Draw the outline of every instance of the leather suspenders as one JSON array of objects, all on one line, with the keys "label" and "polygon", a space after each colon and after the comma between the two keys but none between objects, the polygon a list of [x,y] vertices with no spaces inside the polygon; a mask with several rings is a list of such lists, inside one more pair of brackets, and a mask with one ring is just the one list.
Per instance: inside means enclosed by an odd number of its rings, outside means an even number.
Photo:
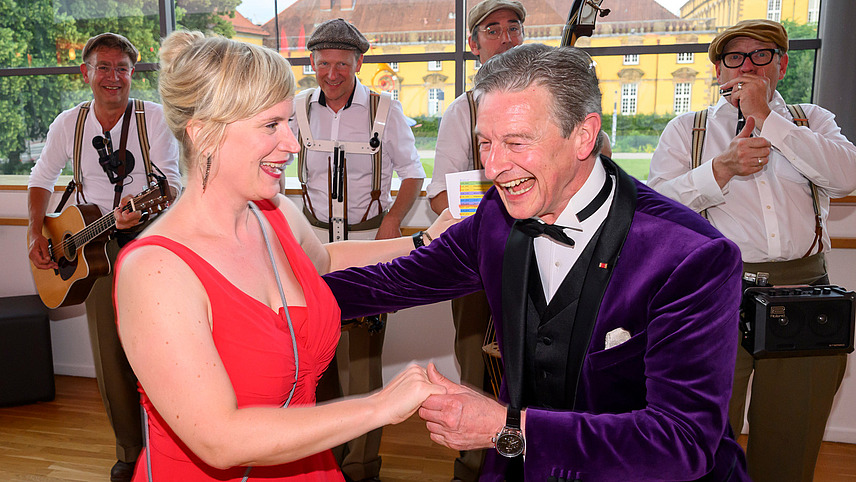
[{"label": "leather suspenders", "polygon": [[479,170],[484,168],[480,158],[480,153],[477,139],[475,133],[477,114],[477,105],[475,101],[474,95],[472,90],[466,91],[467,100],[469,105],[471,142],[473,157],[473,170]]},{"label": "leather suspenders", "polygon": [[[60,212],[73,191],[78,190],[78,202],[86,203],[81,171],[81,159],[85,122],[91,107],[92,101],[87,101],[80,105],[75,126],[73,150],[73,178],[67,186],[60,202],[55,211]],[[138,137],[144,162],[147,179],[152,175],[152,165],[150,157],[150,146],[146,126],[144,101],[132,98],[136,114]]]},{"label": "leather suspenders", "polygon": [[[809,181],[815,216],[815,238],[810,247],[803,257],[809,257],[816,243],[818,246],[818,253],[823,252],[822,239],[822,234],[823,230],[818,189],[816,185]],[[800,104],[788,104],[787,107],[793,118],[793,122],[798,126],[805,127],[809,127],[809,123],[805,113]]]},{"label": "leather suspenders", "polygon": [[[696,169],[701,163],[701,159],[705,135],[708,110],[704,109],[695,113],[692,135],[692,147],[690,169]],[[818,247],[818,253],[823,252],[822,239],[822,234],[823,230],[820,210],[819,193],[816,185],[810,181],[809,182],[815,216],[815,238],[807,252],[803,256],[803,258],[808,257],[814,249],[816,244]],[[788,104],[787,107],[792,116],[795,125],[803,127],[810,127],[806,114],[800,105],[796,104]],[[707,208],[699,214],[708,219]]]},{"label": "leather suspenders", "polygon": [[[706,132],[706,125],[708,112],[707,108],[702,110],[695,112],[692,134],[691,149],[692,149],[690,169],[692,170],[700,166],[702,153]],[[708,219],[708,214],[707,209],[703,209],[699,214],[706,219]]]},{"label": "leather suspenders", "polygon": [[[297,162],[305,213],[311,224],[330,230],[330,242],[347,239],[347,231],[378,228],[385,212],[381,209],[382,151],[382,140],[391,102],[391,96],[386,93],[381,94],[370,92],[369,112],[371,125],[370,138],[363,142],[314,139],[309,123],[310,101],[315,89],[309,89],[299,93],[295,99],[295,113],[298,125],[298,139],[300,146]],[[361,220],[356,223],[349,223],[347,217],[347,176],[346,153],[372,154],[372,180],[369,205]],[[328,202],[329,224],[319,221],[309,198],[307,185],[308,169],[306,161],[307,154],[310,150],[328,153],[332,156],[328,158]],[[378,215],[370,219],[368,217],[375,202],[378,206]]]}]

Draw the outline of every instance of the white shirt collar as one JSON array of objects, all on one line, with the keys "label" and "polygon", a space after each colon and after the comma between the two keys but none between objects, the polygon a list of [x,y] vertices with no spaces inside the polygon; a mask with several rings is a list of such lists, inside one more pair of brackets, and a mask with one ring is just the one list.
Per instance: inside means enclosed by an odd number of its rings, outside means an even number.
[{"label": "white shirt collar", "polygon": [[593,169],[581,188],[574,194],[560,215],[557,217],[556,224],[570,228],[576,231],[582,231],[583,227],[577,216],[578,213],[588,206],[600,191],[604,184],[606,179],[606,172],[599,158],[595,161]]}]

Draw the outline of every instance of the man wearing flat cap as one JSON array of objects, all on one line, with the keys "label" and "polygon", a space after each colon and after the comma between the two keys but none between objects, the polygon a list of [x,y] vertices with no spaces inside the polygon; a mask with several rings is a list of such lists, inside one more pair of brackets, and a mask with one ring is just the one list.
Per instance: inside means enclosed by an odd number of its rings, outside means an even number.
[{"label": "man wearing flat cap", "polygon": [[[471,90],[455,98],[445,111],[439,126],[432,179],[426,190],[432,210],[439,214],[448,206],[446,174],[479,169],[483,169],[474,132],[476,100]],[[452,317],[456,333],[455,342],[455,353],[461,372],[461,382],[487,392],[493,390],[486,372],[482,349],[491,314],[484,291],[480,291],[451,301]],[[471,50],[483,64],[492,57],[523,43],[526,10],[520,2],[512,0],[483,0],[470,10],[467,17],[467,25],[470,33],[468,41]],[[484,457],[484,450],[461,451],[454,464],[454,480],[468,482],[477,480]]]},{"label": "man wearing flat cap", "polygon": [[[856,147],[842,135],[831,112],[812,104],[789,106],[775,88],[786,73],[788,62],[788,36],[781,24],[767,20],[745,20],[721,32],[710,44],[709,51],[723,95],[717,104],[699,113],[687,113],[673,119],[664,130],[650,164],[649,186],[705,215],[714,226],[740,247],[743,262],[744,288],[751,286],[750,280],[766,276],[769,285],[829,284],[824,253],[831,248],[827,225],[830,198],[846,196],[856,188]],[[755,359],[747,350],[739,347],[729,417],[734,433],[742,431],[748,381],[754,370],[748,417],[750,425],[747,453],[749,473],[754,481],[811,481],[826,422],[846,367],[846,355]]]},{"label": "man wearing flat cap", "polygon": [[[324,22],[316,28],[306,44],[319,88],[302,92],[295,98],[295,114],[292,127],[301,143],[302,150],[298,155],[298,170],[303,192],[304,212],[323,242],[347,239],[386,239],[401,236],[400,225],[420,193],[425,175],[415,144],[414,136],[407,123],[400,103],[386,94],[373,93],[355,77],[362,65],[363,55],[371,47],[366,38],[350,23],[340,18]],[[318,401],[369,392],[383,387],[381,357],[384,334],[385,315],[357,323],[344,323],[350,328],[342,333],[337,356],[330,365],[318,387]],[[333,451],[347,480],[376,480],[380,472],[381,461],[378,452],[382,429],[377,429]],[[397,173],[401,183],[395,200],[391,197],[392,170]],[[339,369],[348,377],[347,384],[339,385]],[[423,238],[413,242],[431,242]]]}]

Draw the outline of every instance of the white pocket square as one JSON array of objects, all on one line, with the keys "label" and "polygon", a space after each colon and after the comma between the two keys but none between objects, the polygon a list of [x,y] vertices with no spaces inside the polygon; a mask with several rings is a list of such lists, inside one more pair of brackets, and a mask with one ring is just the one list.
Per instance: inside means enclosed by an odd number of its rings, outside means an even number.
[{"label": "white pocket square", "polygon": [[617,346],[627,341],[631,338],[630,332],[625,329],[621,328],[616,328],[606,334],[605,339],[605,349],[609,349]]}]

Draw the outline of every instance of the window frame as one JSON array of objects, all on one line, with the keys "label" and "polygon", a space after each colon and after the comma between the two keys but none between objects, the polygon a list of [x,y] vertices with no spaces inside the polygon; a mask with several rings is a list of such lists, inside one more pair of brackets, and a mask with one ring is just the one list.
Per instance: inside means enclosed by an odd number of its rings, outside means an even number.
[{"label": "window frame", "polygon": [[639,84],[636,82],[626,82],[621,84],[620,111],[620,115],[636,115],[638,106],[638,92]]},{"label": "window frame", "polygon": [[674,86],[674,94],[673,111],[675,115],[690,112],[692,108],[692,82],[676,82]]}]

